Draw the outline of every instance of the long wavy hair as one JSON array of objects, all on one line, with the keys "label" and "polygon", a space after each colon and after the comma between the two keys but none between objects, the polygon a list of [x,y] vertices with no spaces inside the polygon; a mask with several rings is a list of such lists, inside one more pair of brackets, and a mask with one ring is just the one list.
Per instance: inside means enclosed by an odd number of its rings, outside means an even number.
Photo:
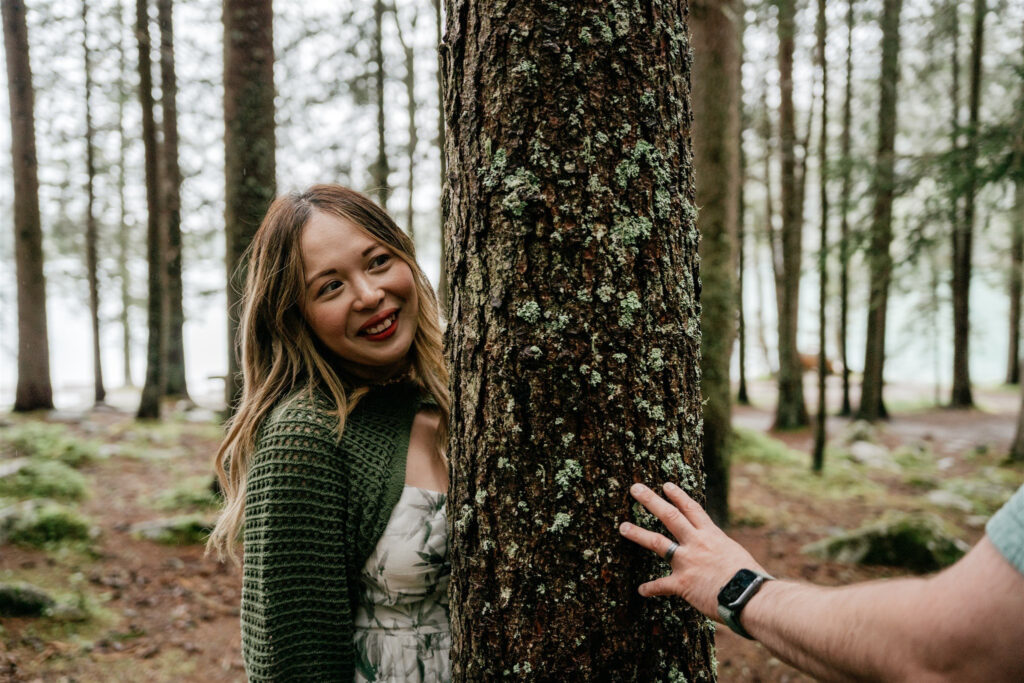
[{"label": "long wavy hair", "polygon": [[385,245],[412,268],[419,304],[418,327],[408,354],[408,378],[436,400],[440,416],[435,453],[442,458],[447,438],[449,412],[448,371],[443,359],[441,326],[438,303],[434,290],[416,262],[414,244],[382,208],[362,194],[338,185],[322,184],[299,193],[284,194],[273,201],[248,250],[247,271],[240,328],[243,380],[242,396],[213,462],[225,503],[206,548],[237,563],[235,547],[244,519],[246,483],[258,430],[276,402],[299,387],[311,394],[318,389],[330,395],[337,408],[339,440],[347,417],[370,388],[368,382],[347,374],[340,377],[327,351],[308,326],[301,309],[305,277],[299,244],[302,232],[315,210],[349,221]]}]

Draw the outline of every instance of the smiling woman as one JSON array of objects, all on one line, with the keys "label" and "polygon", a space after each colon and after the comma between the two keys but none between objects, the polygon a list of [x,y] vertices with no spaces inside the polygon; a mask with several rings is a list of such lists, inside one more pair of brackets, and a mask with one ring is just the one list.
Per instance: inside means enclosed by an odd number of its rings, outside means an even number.
[{"label": "smiling woman", "polygon": [[254,239],[249,257],[242,321],[243,396],[215,462],[226,503],[208,547],[234,559],[237,536],[242,531],[244,550],[241,620],[243,653],[249,680],[449,680],[448,564],[445,516],[447,468],[441,446],[446,442],[449,400],[436,296],[415,259],[413,244],[382,209],[363,195],[337,185],[322,185],[275,199]]},{"label": "smiling woman", "polygon": [[410,265],[394,255],[393,251],[350,221],[323,212],[315,212],[304,229],[300,241],[306,289],[303,299],[303,313],[311,329],[321,343],[333,352],[348,371],[360,376],[391,376],[403,367],[418,326],[418,298],[413,274]]}]

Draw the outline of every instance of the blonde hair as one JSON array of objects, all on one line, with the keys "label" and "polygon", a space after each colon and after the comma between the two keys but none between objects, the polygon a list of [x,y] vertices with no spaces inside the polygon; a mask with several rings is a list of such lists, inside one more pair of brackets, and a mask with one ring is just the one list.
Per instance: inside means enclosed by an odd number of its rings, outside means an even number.
[{"label": "blonde hair", "polygon": [[246,482],[258,430],[275,404],[295,388],[303,388],[311,395],[316,388],[325,391],[337,406],[339,439],[347,416],[370,387],[364,381],[347,375],[344,382],[324,354],[323,348],[306,323],[300,308],[305,284],[299,243],[302,231],[316,210],[349,221],[387,246],[412,268],[419,303],[418,326],[409,354],[409,378],[436,401],[441,416],[435,449],[440,458],[447,440],[449,410],[448,371],[444,362],[439,307],[433,288],[416,262],[414,244],[385,211],[367,197],[343,186],[324,184],[274,199],[248,250],[248,265],[239,332],[242,353],[243,391],[237,410],[227,425],[227,433],[213,460],[225,503],[207,544],[207,552],[214,550],[222,560],[226,556],[237,563],[235,545],[244,521]]}]

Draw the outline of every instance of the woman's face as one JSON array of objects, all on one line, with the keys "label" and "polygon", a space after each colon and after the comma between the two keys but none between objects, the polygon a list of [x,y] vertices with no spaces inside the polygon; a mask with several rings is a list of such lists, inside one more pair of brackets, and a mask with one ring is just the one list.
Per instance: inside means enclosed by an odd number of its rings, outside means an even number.
[{"label": "woman's face", "polygon": [[305,281],[303,315],[316,337],[342,360],[346,369],[365,378],[386,378],[402,367],[413,342],[418,327],[418,298],[412,269],[389,248],[349,221],[315,210],[299,238]]}]

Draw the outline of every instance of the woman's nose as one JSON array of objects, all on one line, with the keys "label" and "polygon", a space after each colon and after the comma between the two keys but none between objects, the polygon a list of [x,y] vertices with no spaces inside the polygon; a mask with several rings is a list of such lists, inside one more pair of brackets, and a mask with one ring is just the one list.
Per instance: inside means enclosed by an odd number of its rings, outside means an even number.
[{"label": "woman's nose", "polygon": [[357,310],[371,310],[379,305],[384,297],[384,290],[367,279],[357,281],[356,286],[354,306]]}]

